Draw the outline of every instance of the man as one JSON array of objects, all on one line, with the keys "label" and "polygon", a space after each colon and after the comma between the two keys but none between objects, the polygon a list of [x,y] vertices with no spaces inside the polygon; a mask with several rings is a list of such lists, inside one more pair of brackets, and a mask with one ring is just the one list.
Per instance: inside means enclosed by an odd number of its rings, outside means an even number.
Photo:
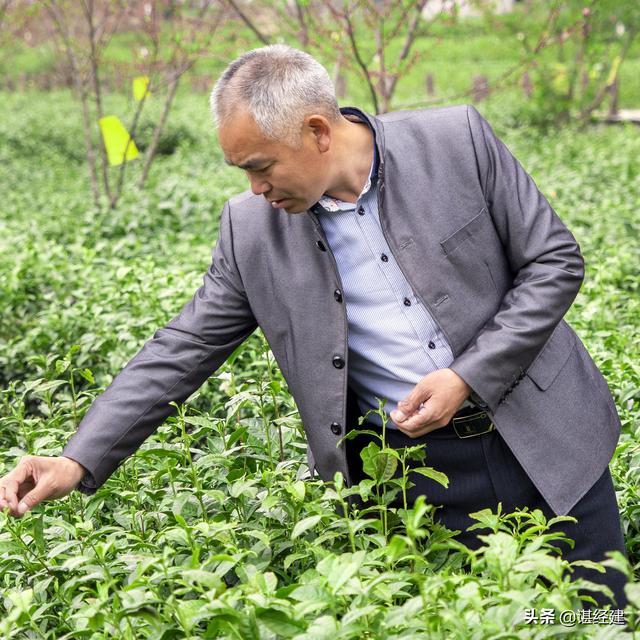
[{"label": "man", "polygon": [[[602,560],[606,550],[625,550],[609,467],[621,427],[608,386],[573,330],[562,319],[578,292],[585,271],[578,244],[527,174],[472,106],[390,113],[376,118],[356,108],[338,108],[330,79],[323,67],[307,54],[279,44],[248,52],[228,66],[212,91],[211,104],[226,162],[245,170],[252,188],[227,202],[222,211],[219,239],[202,286],[174,319],[156,332],[91,407],[59,458],[28,456],[0,482],[0,505],[18,516],[45,498],[63,496],[74,488],[91,495],[173,410],[168,402],[185,400],[260,325],[298,405],[309,443],[309,466],[328,481],[340,470],[351,484],[363,477],[358,452],[366,438],[336,445],[362,414],[385,398],[390,412],[389,437],[392,447],[428,442],[428,462],[451,477],[447,491],[426,478],[417,479],[413,494],[426,493],[447,526],[463,529],[461,539],[474,545],[468,512],[487,506],[539,507],[549,515],[570,513],[580,521],[564,528],[577,544],[565,557]],[[624,606],[623,574],[613,571],[589,576],[612,587],[619,606]]]}]

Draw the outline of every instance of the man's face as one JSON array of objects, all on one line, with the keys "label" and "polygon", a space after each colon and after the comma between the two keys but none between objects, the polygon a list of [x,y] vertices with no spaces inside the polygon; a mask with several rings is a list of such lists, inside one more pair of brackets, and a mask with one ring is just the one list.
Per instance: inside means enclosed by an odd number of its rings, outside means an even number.
[{"label": "man's face", "polygon": [[[227,163],[244,169],[250,182],[251,189],[256,196],[261,194],[276,208],[281,208],[290,213],[302,213],[318,201],[328,186],[328,155],[320,150],[327,148],[328,141],[326,132],[318,133],[317,128],[309,125],[310,117],[306,118],[302,133],[301,147],[297,149],[277,141],[270,140],[264,136],[251,116],[246,110],[241,110],[219,130],[219,141]],[[313,115],[310,122],[314,122]]]}]

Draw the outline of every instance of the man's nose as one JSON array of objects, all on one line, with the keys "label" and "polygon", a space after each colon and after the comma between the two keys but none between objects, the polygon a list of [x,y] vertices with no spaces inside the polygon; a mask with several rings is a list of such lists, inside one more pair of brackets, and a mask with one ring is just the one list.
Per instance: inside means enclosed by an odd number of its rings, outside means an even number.
[{"label": "man's nose", "polygon": [[260,195],[267,192],[271,189],[271,185],[266,181],[262,178],[249,176],[250,183],[252,192],[256,195]]}]

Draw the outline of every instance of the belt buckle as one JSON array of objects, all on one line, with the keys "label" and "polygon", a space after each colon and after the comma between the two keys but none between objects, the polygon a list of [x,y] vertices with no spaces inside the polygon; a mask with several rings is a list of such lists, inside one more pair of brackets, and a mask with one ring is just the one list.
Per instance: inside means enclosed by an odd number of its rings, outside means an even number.
[{"label": "belt buckle", "polygon": [[491,421],[487,427],[481,431],[473,428],[472,424],[474,420],[481,419],[487,417],[485,410],[477,413],[466,416],[455,418],[452,419],[454,430],[459,438],[465,438],[472,437],[484,434],[494,430],[496,425]]}]

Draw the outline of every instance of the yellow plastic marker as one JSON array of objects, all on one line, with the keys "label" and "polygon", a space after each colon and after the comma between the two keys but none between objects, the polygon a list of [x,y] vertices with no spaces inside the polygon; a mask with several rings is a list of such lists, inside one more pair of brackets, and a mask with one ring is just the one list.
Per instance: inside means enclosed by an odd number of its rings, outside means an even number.
[{"label": "yellow plastic marker", "polygon": [[149,81],[149,77],[145,76],[138,76],[133,79],[132,83],[133,85],[133,96],[136,101],[140,101],[147,96],[151,95],[148,89]]},{"label": "yellow plastic marker", "polygon": [[107,154],[109,163],[112,166],[120,165],[124,161],[132,160],[138,157],[139,152],[133,140],[117,116],[107,116],[98,120]]}]

